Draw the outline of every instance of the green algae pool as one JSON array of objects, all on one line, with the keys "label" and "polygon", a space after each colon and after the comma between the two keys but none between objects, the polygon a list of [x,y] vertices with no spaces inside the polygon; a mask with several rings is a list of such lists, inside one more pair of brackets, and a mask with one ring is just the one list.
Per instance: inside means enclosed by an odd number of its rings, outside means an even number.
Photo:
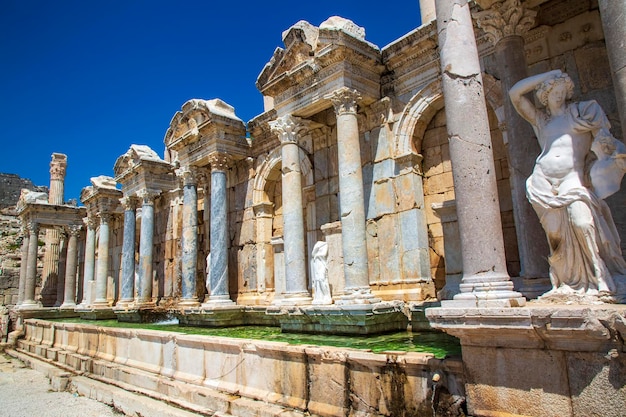
[{"label": "green algae pool", "polygon": [[104,327],[129,328],[146,329],[177,332],[187,334],[228,337],[281,342],[286,342],[292,344],[341,347],[347,348],[364,349],[377,353],[388,351],[421,352],[430,353],[439,359],[451,356],[458,356],[462,353],[458,339],[441,332],[412,332],[408,331],[372,336],[357,336],[323,335],[295,333],[282,333],[278,327],[260,326],[243,326],[224,328],[211,328],[187,326],[183,326],[176,324],[135,323],[119,322],[115,320],[97,320],[67,319],[50,320],[50,321],[93,325]]}]

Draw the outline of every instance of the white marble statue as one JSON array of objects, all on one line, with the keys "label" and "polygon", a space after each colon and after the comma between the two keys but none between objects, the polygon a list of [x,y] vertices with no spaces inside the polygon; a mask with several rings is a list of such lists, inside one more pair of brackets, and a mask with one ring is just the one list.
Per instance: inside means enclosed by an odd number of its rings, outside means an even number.
[{"label": "white marble statue", "polygon": [[[594,101],[567,103],[573,94],[573,83],[567,74],[557,70],[529,77],[518,82],[511,88],[509,95],[518,113],[532,125],[542,150],[536,162],[533,172],[527,181],[527,196],[538,215],[547,236],[551,252],[549,259],[553,289],[541,298],[546,300],[585,299],[623,302],[626,277],[626,263],[622,257],[619,237],[608,206],[602,199],[618,190],[625,171],[624,144],[612,137],[609,132],[610,125],[601,107]],[[524,95],[534,90],[544,109],[538,108]]]},{"label": "white marble statue", "polygon": [[328,278],[327,255],[328,257],[328,244],[323,241],[318,241],[315,245],[312,252],[312,273],[313,277],[312,282],[312,291],[313,299],[312,304],[319,305],[323,305],[332,304],[332,298]]}]

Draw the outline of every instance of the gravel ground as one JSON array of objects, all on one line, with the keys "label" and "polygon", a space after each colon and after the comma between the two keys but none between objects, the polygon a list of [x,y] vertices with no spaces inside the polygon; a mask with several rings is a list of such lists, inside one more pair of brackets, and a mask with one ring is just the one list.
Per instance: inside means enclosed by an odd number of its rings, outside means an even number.
[{"label": "gravel ground", "polygon": [[67,392],[52,392],[49,381],[43,374],[27,367],[20,361],[0,353],[0,417],[116,417],[123,416],[112,408],[102,403]]}]

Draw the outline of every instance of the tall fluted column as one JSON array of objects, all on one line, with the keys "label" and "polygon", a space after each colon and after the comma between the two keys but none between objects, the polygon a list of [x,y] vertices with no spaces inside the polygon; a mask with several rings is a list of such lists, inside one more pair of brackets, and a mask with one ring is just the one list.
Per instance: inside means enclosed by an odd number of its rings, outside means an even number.
[{"label": "tall fluted column", "polygon": [[366,247],[366,223],[364,201],[364,191],[357,114],[357,103],[361,98],[357,91],[345,86],[326,97],[332,101],[336,113],[338,153],[340,213],[342,229],[342,237],[345,284],[344,295],[335,297],[338,303],[347,302],[369,302],[378,301],[373,299],[369,285],[367,245]]},{"label": "tall fluted column", "polygon": [[108,307],[107,295],[107,291],[109,251],[109,247],[110,231],[109,224],[112,218],[112,214],[100,212],[99,215],[100,219],[100,223],[98,247],[98,253],[96,269],[95,290],[95,298],[93,304],[94,307]]},{"label": "tall fluted column", "polygon": [[122,272],[121,293],[120,299],[117,303],[115,307],[122,308],[126,307],[134,301],[135,268],[136,214],[136,198],[129,196],[119,199],[124,208],[124,220],[121,267]]},{"label": "tall fluted column", "polygon": [[139,257],[139,287],[137,290],[137,297],[136,304],[139,306],[151,306],[155,304],[152,298],[153,266],[153,249],[154,227],[154,201],[160,192],[149,190],[141,190],[138,195],[142,202]]},{"label": "tall fluted column", "polygon": [[[46,229],[44,241],[46,245],[44,256],[42,276],[42,296],[44,305],[53,304],[55,300],[58,302],[62,299],[63,292],[61,271],[59,271],[60,246],[60,232],[55,228]],[[48,199],[49,203],[55,205],[62,205],[64,202],[64,181],[66,173],[67,161],[67,156],[59,153],[53,153],[50,165],[50,185]],[[59,281],[61,281],[61,287],[59,287]]]},{"label": "tall fluted column", "polygon": [[77,306],[75,302],[76,294],[76,282],[77,262],[78,252],[77,248],[78,238],[81,229],[81,225],[73,225],[68,227],[66,231],[67,237],[67,253],[66,257],[64,298],[60,308],[67,308],[72,309]]},{"label": "tall fluted column", "polygon": [[227,200],[227,177],[226,172],[230,163],[230,159],[227,155],[219,153],[213,153],[209,158],[211,169],[211,213],[210,260],[209,275],[210,273],[210,293],[208,299],[204,304],[233,304],[229,294],[228,277],[228,223]]},{"label": "tall fluted column", "polygon": [[18,305],[22,304],[24,300],[24,295],[25,285],[27,277],[28,256],[29,250],[29,227],[28,223],[23,223],[21,229],[22,244],[21,247],[21,253],[20,274],[18,290]]},{"label": "tall fluted column", "polygon": [[86,223],[87,228],[86,235],[84,261],[83,284],[83,299],[80,305],[81,308],[84,308],[91,304],[92,298],[92,292],[95,282],[94,278],[95,276],[95,260],[96,226],[96,219],[94,215],[89,214]]},{"label": "tall fluted column", "polygon": [[624,23],[626,20],[626,2],[622,1],[608,0],[599,0],[598,2],[609,61],[622,130],[622,139],[626,141],[626,55],[624,51],[626,47],[626,26]]},{"label": "tall fluted column", "polygon": [[472,305],[489,300],[498,300],[501,306],[522,304],[526,301],[519,293],[515,292],[506,269],[502,231],[489,126],[478,55],[469,6],[466,1],[452,0],[438,0],[436,4],[437,24],[444,97],[447,115],[455,115],[446,119],[452,165],[463,261],[463,278],[460,286],[461,292],[453,298]]},{"label": "tall fluted column", "polygon": [[41,305],[35,301],[35,291],[37,271],[37,262],[38,242],[39,224],[33,221],[31,221],[28,226],[29,234],[29,238],[27,262],[26,278],[24,288],[24,299],[20,306],[27,308],[37,307]]},{"label": "tall fluted column", "polygon": [[281,143],[283,208],[284,252],[286,290],[285,297],[281,302],[302,304],[312,300],[307,289],[307,272],[305,246],[305,239],[303,199],[299,147],[297,143],[298,135],[305,127],[305,122],[299,118],[287,115],[269,123],[273,132],[277,134]]},{"label": "tall fluted column", "polygon": [[197,190],[197,173],[195,167],[185,166],[177,170],[176,174],[182,179],[183,185],[182,233],[181,243],[182,251],[182,261],[181,265],[182,279],[182,298],[178,305],[182,307],[195,307],[199,305],[198,297],[196,293],[197,273],[198,243],[198,218],[197,207],[198,203]]},{"label": "tall fluted column", "polygon": [[486,33],[488,38],[495,46],[495,54],[499,69],[502,89],[507,97],[504,101],[505,127],[507,137],[511,188],[521,269],[520,273],[521,283],[520,292],[530,298],[535,298],[551,288],[547,259],[549,250],[543,229],[535,212],[526,196],[526,180],[531,175],[536,159],[540,152],[540,148],[530,124],[521,118],[506,94],[516,82],[528,76],[523,36],[533,25],[536,13],[520,5],[520,0],[504,0],[493,4],[490,9],[475,14],[478,24]]}]

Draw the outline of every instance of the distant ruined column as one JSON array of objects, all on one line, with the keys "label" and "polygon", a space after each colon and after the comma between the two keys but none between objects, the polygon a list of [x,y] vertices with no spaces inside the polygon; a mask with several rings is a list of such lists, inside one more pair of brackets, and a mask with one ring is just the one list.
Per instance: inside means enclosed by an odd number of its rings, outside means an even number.
[{"label": "distant ruined column", "polygon": [[[59,272],[58,267],[60,252],[59,246],[60,242],[60,231],[52,229],[47,229],[44,241],[46,247],[44,255],[44,262],[42,274],[42,300],[45,305],[52,305],[56,299],[58,302],[58,288]],[[67,161],[67,156],[59,153],[53,153],[50,165],[50,185],[48,199],[48,203],[61,206],[64,202],[64,181],[66,173]]]},{"label": "distant ruined column", "polygon": [[200,304],[196,293],[197,273],[198,251],[198,215],[197,208],[198,204],[197,187],[197,168],[192,166],[186,166],[177,170],[176,174],[182,179],[183,185],[182,233],[181,243],[182,251],[182,261],[181,265],[182,279],[181,285],[182,291],[182,297],[178,305],[182,307],[196,307]]},{"label": "distant ruined column", "polygon": [[23,308],[29,308],[40,307],[40,304],[35,301],[35,292],[37,272],[38,235],[39,231],[39,224],[31,220],[28,225],[29,236],[27,263],[26,278],[24,288],[24,299],[20,306]]},{"label": "distant ruined column", "polygon": [[22,238],[21,253],[20,274],[18,292],[18,305],[21,305],[24,300],[24,295],[25,285],[27,277],[28,256],[29,248],[29,227],[28,223],[23,223],[21,227],[21,236]]},{"label": "distant ruined column", "polygon": [[134,300],[135,269],[136,215],[136,197],[126,196],[120,199],[120,201],[124,208],[124,215],[123,238],[122,248],[121,273],[121,296],[116,305],[117,308],[124,308],[129,306]]},{"label": "distant ruined column", "polygon": [[454,296],[454,301],[461,301],[472,306],[494,300],[501,306],[512,306],[524,304],[525,300],[520,293],[515,292],[506,269],[502,231],[489,126],[478,54],[468,2],[456,0],[437,0],[436,8],[442,79],[446,113],[455,116],[447,118],[447,127],[452,165],[463,261],[463,277],[460,285],[461,293]]},{"label": "distant ruined column", "polygon": [[299,148],[297,142],[298,136],[305,128],[305,123],[301,119],[287,114],[270,123],[272,131],[278,135],[281,143],[282,174],[283,212],[285,283],[286,287],[285,294],[286,299],[281,299],[281,303],[291,303],[304,304],[312,301],[307,288],[307,271],[305,247],[305,237],[303,199]]},{"label": "distant ruined column", "polygon": [[90,305],[93,298],[92,293],[95,282],[94,278],[95,274],[96,222],[96,217],[92,214],[88,214],[86,224],[87,228],[86,232],[84,260],[83,285],[83,299],[79,307],[81,308],[85,308]]},{"label": "distant ruined column", "polygon": [[210,294],[204,305],[223,304],[234,304],[229,295],[228,274],[228,222],[227,199],[227,177],[226,173],[231,162],[229,155],[218,153],[214,153],[209,156],[209,161],[211,168],[211,206],[210,267]]},{"label": "distant ruined column", "polygon": [[147,190],[145,189],[137,193],[142,202],[139,257],[139,286],[137,290],[137,296],[136,303],[137,307],[146,306],[148,307],[155,306],[152,296],[153,270],[153,251],[154,229],[154,199],[159,196],[160,192],[153,190]]},{"label": "distant ruined column", "polygon": [[67,250],[65,272],[65,284],[63,301],[60,307],[62,309],[74,309],[76,306],[76,281],[78,250],[78,239],[81,229],[81,225],[73,225],[66,228],[67,242]]},{"label": "distant ruined column", "polygon": [[548,291],[551,287],[548,262],[549,250],[545,233],[535,212],[526,196],[526,180],[532,173],[537,158],[541,150],[530,124],[523,119],[514,108],[507,92],[518,81],[527,77],[528,73],[525,55],[523,35],[533,26],[536,13],[520,5],[520,0],[505,0],[494,3],[491,8],[476,14],[477,23],[486,33],[487,37],[495,46],[495,54],[500,74],[502,89],[505,97],[504,102],[508,156],[513,206],[521,268],[520,274],[521,286],[518,290],[528,298],[534,298]]},{"label": "distant ruined column", "polygon": [[344,294],[335,296],[336,303],[370,303],[380,301],[373,297],[369,284],[368,259],[366,241],[366,224],[363,180],[357,114],[357,103],[361,98],[357,91],[346,87],[342,87],[326,97],[332,101],[336,113],[337,125],[337,131],[340,203],[345,282]]}]

